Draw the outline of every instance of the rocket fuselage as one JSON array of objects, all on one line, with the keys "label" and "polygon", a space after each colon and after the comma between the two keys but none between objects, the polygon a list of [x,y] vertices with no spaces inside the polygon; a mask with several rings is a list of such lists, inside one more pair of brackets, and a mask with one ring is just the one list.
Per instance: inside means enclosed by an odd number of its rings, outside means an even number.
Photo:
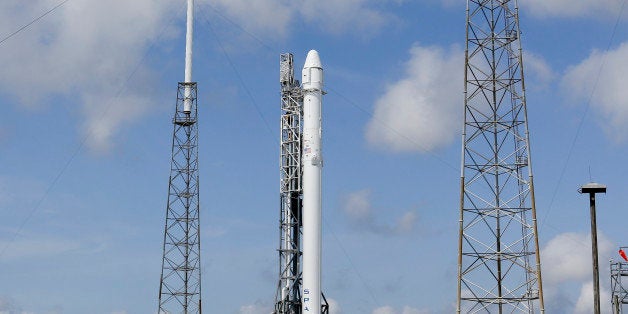
[{"label": "rocket fuselage", "polygon": [[318,53],[314,50],[309,50],[302,72],[303,106],[303,131],[302,135],[303,143],[302,172],[303,204],[302,211],[303,233],[302,262],[303,270],[302,313],[321,314],[321,278],[322,224],[321,184],[323,161],[321,140],[322,136],[321,113],[323,81],[323,70]]}]

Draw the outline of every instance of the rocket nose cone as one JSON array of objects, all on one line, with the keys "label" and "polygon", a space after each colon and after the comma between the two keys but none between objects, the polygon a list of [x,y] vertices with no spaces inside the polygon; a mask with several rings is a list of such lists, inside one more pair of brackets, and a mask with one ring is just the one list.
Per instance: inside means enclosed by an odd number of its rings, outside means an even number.
[{"label": "rocket nose cone", "polygon": [[307,55],[304,66],[304,68],[322,68],[322,66],[318,52],[315,50],[310,50]]}]

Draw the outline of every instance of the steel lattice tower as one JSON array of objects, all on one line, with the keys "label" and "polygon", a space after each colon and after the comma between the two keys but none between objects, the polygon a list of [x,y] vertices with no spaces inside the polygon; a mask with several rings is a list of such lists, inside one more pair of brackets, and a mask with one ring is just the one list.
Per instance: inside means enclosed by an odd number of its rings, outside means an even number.
[{"label": "steel lattice tower", "polygon": [[[159,313],[201,313],[200,231],[199,218],[199,191],[197,105],[196,101],[197,89],[196,83],[179,83],[175,115],[173,120],[174,126],[171,167],[166,219],[164,235],[164,243],[162,271],[159,295]],[[184,111],[184,103],[188,99],[192,101],[192,111],[188,113]],[[189,89],[189,98],[185,95]]]},{"label": "steel lattice tower", "polygon": [[[622,280],[624,277],[628,277],[628,263],[623,261],[619,261],[615,262],[611,260],[610,265],[611,291],[611,301],[613,310],[612,314],[619,314],[623,313],[623,305],[628,303],[628,286],[626,282]],[[623,250],[626,247],[622,247]]]},{"label": "steel lattice tower", "polygon": [[159,296],[159,308],[158,313],[171,313],[198,314],[202,313],[201,300],[200,237],[198,152],[197,99],[197,83],[192,81],[193,0],[188,0],[185,69],[185,82],[178,84],[177,97],[173,121],[172,155],[163,245],[163,254]]},{"label": "steel lattice tower", "polygon": [[544,313],[544,308],[533,179],[531,165],[524,81],[517,0],[467,0],[466,48],[465,57],[464,122],[462,144],[457,312],[472,313]]},{"label": "steel lattice tower", "polygon": [[[303,192],[302,187],[302,151],[303,93],[298,81],[294,77],[293,55],[289,53],[280,54],[281,115],[280,154],[280,234],[279,257],[279,279],[276,293],[274,314],[301,314],[302,271],[301,262],[302,205]],[[328,314],[328,305],[323,294],[323,309],[322,314]]]}]

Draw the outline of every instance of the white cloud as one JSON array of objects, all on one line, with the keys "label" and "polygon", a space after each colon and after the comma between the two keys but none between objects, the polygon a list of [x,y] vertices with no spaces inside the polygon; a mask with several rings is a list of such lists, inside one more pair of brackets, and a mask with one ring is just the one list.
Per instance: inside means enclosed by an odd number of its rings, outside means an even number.
[{"label": "white cloud", "polygon": [[245,305],[240,307],[239,314],[267,314],[272,313],[273,309],[272,306],[261,304],[261,302],[257,302],[256,304],[250,305]]},{"label": "white cloud", "polygon": [[[593,283],[594,282],[590,281],[582,285],[580,293],[573,314],[585,314],[594,313],[593,300]],[[609,291],[603,287],[600,287],[600,309],[601,313],[612,313],[610,304],[611,296]]]},{"label": "white cloud", "polygon": [[[549,241],[541,251],[541,256],[543,260],[542,267],[544,281],[551,285],[559,284],[564,282],[573,281],[577,282],[589,279],[591,275],[591,238],[589,234],[571,233],[564,233],[558,235]],[[600,256],[608,256],[612,249],[612,243],[604,236],[600,234],[598,237],[598,245]]]},{"label": "white cloud", "polygon": [[396,230],[401,233],[407,233],[412,231],[415,227],[418,220],[418,216],[416,212],[412,211],[409,211],[404,214],[397,222],[395,229]]},{"label": "white cloud", "polygon": [[401,313],[404,314],[427,314],[430,312],[426,310],[421,310],[409,307],[410,306],[405,306],[402,311]]},{"label": "white cloud", "polygon": [[14,300],[12,298],[4,296],[0,296],[0,314],[6,314],[15,313],[21,311]]},{"label": "white cloud", "polygon": [[[93,150],[106,151],[121,127],[135,120],[145,112],[152,100],[145,91],[150,74],[146,67],[141,68],[123,91],[123,86],[132,69],[139,63],[150,42],[157,37],[166,14],[173,5],[172,1],[140,0],[133,1],[114,0],[93,2],[79,1],[69,2],[27,29],[3,43],[0,61],[3,65],[3,74],[0,78],[0,89],[15,98],[22,106],[37,107],[50,103],[49,99],[59,97],[69,104],[80,104],[83,117],[82,131],[93,136],[86,142]],[[36,0],[32,1],[8,0],[0,4],[0,28],[7,30],[13,29],[45,11],[58,2],[47,0]],[[116,98],[116,94],[122,90],[121,96]],[[60,105],[55,110],[67,108]]]},{"label": "white cloud", "polygon": [[372,314],[396,314],[395,310],[393,307],[389,306],[385,306],[383,307],[377,308],[373,310]]},{"label": "white cloud", "polygon": [[394,307],[390,306],[386,306],[378,308],[377,308],[373,310],[372,314],[426,314],[430,313],[429,311],[425,310],[421,310],[407,306],[404,306],[402,310],[401,311],[397,311]]},{"label": "white cloud", "polygon": [[328,301],[329,309],[329,314],[341,314],[342,312],[342,310],[338,302],[334,299],[328,298],[327,301]]},{"label": "white cloud", "polygon": [[536,89],[543,90],[548,89],[550,84],[554,81],[556,77],[556,73],[552,69],[543,57],[530,52],[525,51],[523,55],[523,61],[525,69],[524,68],[525,73],[526,85]]},{"label": "white cloud", "polygon": [[361,190],[349,194],[346,198],[345,203],[343,208],[346,214],[351,218],[355,220],[362,220],[370,218],[372,209],[371,208],[370,198],[372,194],[370,190]]},{"label": "white cloud", "polygon": [[[587,295],[587,291],[592,291],[591,280],[592,276],[591,253],[591,236],[587,233],[569,233],[558,234],[541,249],[542,269],[546,306],[548,310],[557,310],[575,313],[589,313],[593,312],[588,307],[593,303],[588,303],[587,298],[592,299],[592,293]],[[601,233],[598,233],[598,253],[601,261],[607,260],[613,250],[614,244]],[[608,267],[600,267],[601,286],[606,284],[608,276]],[[607,291],[603,291],[602,300],[610,300]],[[602,311],[606,313],[611,311]],[[575,290],[580,287],[579,291]]]},{"label": "white cloud", "polygon": [[453,46],[447,52],[438,47],[424,47],[416,44],[410,51],[410,60],[405,64],[406,72],[404,77],[388,86],[384,95],[376,101],[373,118],[369,122],[366,129],[366,137],[369,143],[381,149],[388,149],[396,152],[429,151],[449,144],[460,133],[463,98],[463,81],[460,74],[464,71],[463,62],[463,51]]},{"label": "white cloud", "polygon": [[345,197],[342,208],[343,211],[354,225],[360,229],[379,234],[391,235],[408,234],[415,230],[418,220],[418,215],[413,211],[409,211],[400,217],[395,224],[389,224],[383,223],[377,220],[371,202],[371,198],[372,192],[368,189],[351,192]]},{"label": "white cloud", "polygon": [[621,6],[621,1],[613,0],[580,0],[576,1],[570,0],[529,0],[520,2],[520,5],[523,10],[528,10],[534,15],[541,17],[551,17],[555,16],[562,17],[572,17],[591,16],[606,17],[609,15],[614,16],[619,10]]},{"label": "white cloud", "polygon": [[625,42],[615,49],[607,52],[593,51],[590,56],[579,64],[568,69],[562,80],[561,85],[564,92],[571,97],[571,100],[584,102],[590,98],[592,91],[591,107],[600,117],[600,123],[610,138],[617,141],[624,141],[628,136],[628,90],[625,86],[625,73],[628,73],[628,42]]}]

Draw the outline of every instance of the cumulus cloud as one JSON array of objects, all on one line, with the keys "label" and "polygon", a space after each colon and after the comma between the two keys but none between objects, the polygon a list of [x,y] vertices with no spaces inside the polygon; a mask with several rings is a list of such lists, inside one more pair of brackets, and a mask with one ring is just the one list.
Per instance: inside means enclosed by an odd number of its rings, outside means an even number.
[{"label": "cumulus cloud", "polygon": [[265,314],[272,313],[273,309],[273,307],[269,305],[263,304],[261,303],[263,302],[256,302],[256,304],[249,305],[245,305],[240,307],[239,314]]},{"label": "cumulus cloud", "polygon": [[371,145],[383,149],[391,150],[395,152],[428,151],[447,145],[460,133],[463,97],[463,81],[460,74],[464,71],[463,62],[464,53],[458,48],[452,47],[447,50],[435,46],[427,47],[416,45],[410,49],[410,60],[405,63],[406,70],[403,78],[389,85],[384,94],[375,102],[374,115],[367,125],[366,130],[366,138]]},{"label": "cumulus cloud", "polygon": [[611,16],[619,12],[621,5],[621,1],[611,0],[580,0],[576,1],[568,0],[529,0],[524,2],[520,2],[521,8],[528,11],[533,14],[540,17],[551,17],[555,16],[560,17],[571,17],[594,16],[602,17],[611,14]]},{"label": "cumulus cloud", "polygon": [[17,313],[21,311],[21,309],[12,298],[4,296],[0,296],[0,314],[4,314]]},{"label": "cumulus cloud", "polygon": [[334,299],[328,298],[327,301],[328,301],[329,309],[329,314],[341,314],[342,312],[342,310],[338,302]]},{"label": "cumulus cloud", "polygon": [[[140,62],[151,40],[155,39],[166,14],[171,10],[172,2],[148,0],[125,1],[121,0],[94,2],[76,1],[67,3],[56,11],[4,43],[0,55],[0,61],[3,65],[3,74],[0,78],[0,91],[12,96],[19,104],[29,107],[40,107],[51,99],[62,99],[68,105],[78,104],[83,115],[82,126],[84,133],[92,135],[87,143],[92,149],[103,151],[108,149],[112,139],[121,127],[135,120],[145,112],[152,100],[145,91],[150,75],[148,68],[140,68],[131,81],[132,85],[123,90],[123,86],[132,69]],[[52,7],[57,1],[43,0],[28,1],[6,0],[0,6],[0,29],[13,29]],[[125,92],[117,95],[120,90]]]},{"label": "cumulus cloud", "polygon": [[601,118],[599,122],[610,138],[616,141],[625,141],[628,136],[628,91],[625,87],[625,73],[628,73],[628,42],[625,42],[615,49],[607,52],[593,51],[590,56],[579,64],[569,68],[563,78],[561,84],[563,91],[570,96],[572,101],[583,102],[591,98],[591,107]]},{"label": "cumulus cloud", "polygon": [[550,84],[558,77],[551,67],[542,56],[527,51],[523,53],[523,59],[526,83],[526,86],[530,86],[535,89],[542,90],[549,88]]},{"label": "cumulus cloud", "polygon": [[372,314],[395,314],[395,310],[393,307],[389,306],[383,306],[385,307],[380,307],[373,310]]},{"label": "cumulus cloud", "polygon": [[415,230],[418,219],[418,215],[413,211],[408,211],[398,219],[396,223],[392,224],[383,223],[377,220],[371,202],[371,198],[372,192],[368,189],[351,192],[345,197],[342,209],[345,214],[355,226],[360,229],[379,234],[393,235],[396,234],[406,234]]},{"label": "cumulus cloud", "polygon": [[[547,243],[540,253],[543,260],[543,279],[550,284],[557,284],[572,281],[576,282],[585,280],[590,278],[591,274],[591,238],[589,234],[575,233],[570,232],[557,235]],[[600,256],[609,256],[613,246],[612,242],[603,235],[601,233],[598,237],[598,248]]]},{"label": "cumulus cloud", "polygon": [[[585,314],[594,313],[593,298],[593,283],[594,282],[590,281],[582,285],[580,293],[574,309],[574,314]],[[601,286],[600,289],[600,309],[602,313],[612,313],[610,304],[611,296],[610,292],[605,288]]]},{"label": "cumulus cloud", "polygon": [[[569,232],[557,235],[544,246],[541,251],[543,279],[547,310],[577,313],[592,313],[592,293],[591,279],[592,275],[591,254],[591,238],[589,234]],[[600,232],[598,238],[598,251],[601,261],[607,260],[613,250],[614,244]],[[608,278],[608,268],[600,267],[601,287]],[[602,291],[607,296],[602,296],[601,300],[609,300],[608,291]],[[575,289],[580,286],[579,292]],[[610,312],[610,309],[602,312]]]},{"label": "cumulus cloud", "polygon": [[430,312],[426,310],[421,310],[407,306],[405,306],[399,311],[394,308],[395,307],[389,306],[385,306],[383,307],[377,308],[373,310],[372,314],[429,314]]}]

